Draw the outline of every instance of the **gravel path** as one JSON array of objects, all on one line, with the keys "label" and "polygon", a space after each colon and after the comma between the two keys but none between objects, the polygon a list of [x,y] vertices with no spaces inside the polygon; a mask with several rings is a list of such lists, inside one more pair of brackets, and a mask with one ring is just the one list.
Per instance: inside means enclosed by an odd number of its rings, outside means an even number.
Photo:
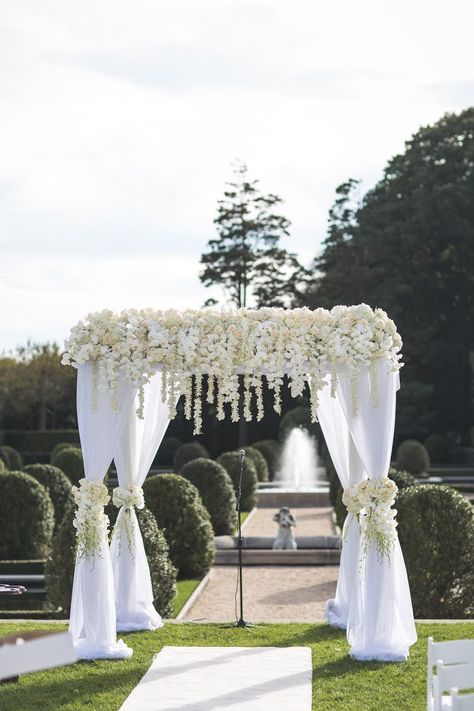
[{"label": "gravel path", "polygon": [[[244,618],[252,622],[322,622],[324,618],[324,606],[328,598],[334,597],[337,582],[338,566],[250,566],[243,569],[244,591]],[[185,619],[189,621],[231,622],[235,620],[235,599],[237,572],[234,567],[221,566],[212,568],[211,579]]]}]

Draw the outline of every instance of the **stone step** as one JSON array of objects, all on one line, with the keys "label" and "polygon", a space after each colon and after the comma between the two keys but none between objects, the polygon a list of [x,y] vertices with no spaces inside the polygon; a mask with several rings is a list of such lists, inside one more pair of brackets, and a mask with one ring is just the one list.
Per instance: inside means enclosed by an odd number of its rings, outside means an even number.
[{"label": "stone step", "polygon": [[[298,550],[244,549],[242,552],[242,557],[243,565],[249,566],[276,565],[298,565],[305,566],[338,565],[340,560],[340,549],[302,549]],[[238,559],[238,551],[235,549],[217,549],[214,564],[215,566],[224,565],[237,565]]]},{"label": "stone step", "polygon": [[304,491],[300,491],[273,488],[269,489],[259,489],[257,508],[280,508],[287,505],[290,509],[301,507],[309,508],[310,507],[317,507],[330,506],[329,495],[326,488]]},{"label": "stone step", "polygon": [[[341,545],[341,540],[340,536],[335,535],[333,536],[295,536],[298,550],[305,549],[340,549]],[[249,536],[243,535],[243,548],[247,550],[261,549],[272,550],[275,537],[265,536]],[[237,548],[237,537],[233,536],[218,536],[213,539],[217,550],[227,550]]]}]

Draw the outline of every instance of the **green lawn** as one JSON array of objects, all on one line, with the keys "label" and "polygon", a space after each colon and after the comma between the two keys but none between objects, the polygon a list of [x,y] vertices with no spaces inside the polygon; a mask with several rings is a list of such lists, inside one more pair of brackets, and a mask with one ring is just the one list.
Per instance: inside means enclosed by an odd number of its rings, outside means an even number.
[{"label": "green lawn", "polygon": [[[22,677],[18,685],[0,686],[0,710],[5,711],[32,710],[53,711],[116,711],[147,669],[154,655],[163,645],[232,646],[311,646],[313,659],[313,711],[354,711],[422,711],[425,707],[426,641],[431,634],[436,640],[467,638],[474,638],[474,623],[418,625],[419,642],[412,648],[409,661],[403,664],[362,663],[350,660],[344,632],[319,624],[266,625],[246,630],[225,627],[218,625],[170,624],[155,632],[132,633],[120,635],[134,648],[134,656],[130,660],[85,662],[49,672],[42,672]],[[0,622],[0,635],[10,634],[20,629],[35,629],[34,623],[17,624]],[[45,629],[64,629],[58,625],[45,626]]]},{"label": "green lawn", "polygon": [[176,595],[173,601],[173,618],[177,616],[188,599],[197,587],[201,581],[201,579],[186,579],[186,580],[177,580],[177,590]]}]

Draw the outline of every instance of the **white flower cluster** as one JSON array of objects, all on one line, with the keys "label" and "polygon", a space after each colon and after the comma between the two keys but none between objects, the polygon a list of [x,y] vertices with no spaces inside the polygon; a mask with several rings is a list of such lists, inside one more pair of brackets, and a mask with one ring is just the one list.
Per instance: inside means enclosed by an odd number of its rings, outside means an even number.
[{"label": "white flower cluster", "polygon": [[79,488],[73,485],[72,490],[77,507],[73,524],[77,531],[77,552],[79,558],[88,558],[94,560],[101,555],[101,549],[103,542],[107,540],[109,519],[104,512],[104,507],[110,500],[107,488],[102,481],[93,481],[82,478],[79,482]]},{"label": "white flower cluster", "polygon": [[139,509],[144,509],[144,496],[142,488],[137,484],[130,482],[125,485],[114,488],[112,494],[112,501],[115,506],[128,508],[135,507]]},{"label": "white flower cluster", "polygon": [[[318,392],[323,386],[325,377],[330,374],[333,395],[337,386],[337,369],[341,366],[347,367],[353,386],[353,410],[357,411],[358,374],[361,366],[368,366],[372,383],[373,403],[377,405],[376,362],[383,357],[395,371],[400,368],[401,339],[393,322],[384,311],[363,304],[356,306],[336,306],[332,310],[303,308],[288,310],[279,308],[185,311],[126,310],[118,314],[108,311],[91,314],[73,328],[67,341],[63,363],[75,366],[90,361],[93,366],[93,393],[100,387],[110,388],[114,407],[118,408],[118,384],[121,377],[138,387],[140,395],[139,417],[143,415],[143,386],[160,368],[162,373],[162,400],[167,402],[173,418],[178,394],[185,394],[185,416],[194,420],[195,433],[200,433],[202,421],[202,376],[207,374],[206,402],[215,404],[218,419],[225,417],[224,404],[229,403],[232,421],[239,420],[239,375],[243,383],[243,415],[246,420],[251,421],[253,399],[258,421],[263,417],[262,377],[274,394],[274,409],[280,413],[283,376],[287,374],[292,397],[300,396],[311,379],[311,405],[313,421],[317,418]],[[95,394],[90,407],[95,408]]]},{"label": "white flower cluster", "polygon": [[397,523],[395,519],[397,511],[392,508],[398,489],[394,481],[386,477],[374,480],[369,479],[361,481],[357,486],[350,487],[344,490],[342,500],[348,511],[358,517],[361,530],[363,552],[366,553],[370,543],[374,542],[379,558],[390,557],[395,540]]}]

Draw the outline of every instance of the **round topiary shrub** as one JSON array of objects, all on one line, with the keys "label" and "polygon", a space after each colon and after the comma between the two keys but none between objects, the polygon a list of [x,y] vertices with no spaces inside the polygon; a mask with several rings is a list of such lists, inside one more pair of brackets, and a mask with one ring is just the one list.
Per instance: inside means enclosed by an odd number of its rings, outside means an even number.
[{"label": "round topiary shrub", "polygon": [[0,473],[0,559],[42,559],[49,553],[54,524],[54,507],[47,491],[38,481],[26,473],[17,471]]},{"label": "round topiary shrub", "polygon": [[158,450],[155,460],[158,463],[162,466],[172,466],[174,458],[176,452],[182,444],[178,438],[170,436],[163,439]]},{"label": "round topiary shrub", "polygon": [[237,520],[236,502],[233,484],[227,472],[222,465],[209,459],[201,458],[188,462],[182,469],[180,474],[196,486],[203,502],[210,515],[215,535],[232,535],[235,531]]},{"label": "round topiary shrub", "polygon": [[394,468],[390,468],[388,476],[395,482],[399,490],[401,490],[413,486],[418,486],[419,484],[417,479],[413,475],[406,471],[400,470]]},{"label": "round topiary shrub", "polygon": [[63,471],[73,484],[77,484],[80,479],[84,477],[84,468],[82,452],[80,448],[74,447],[71,447],[60,450],[51,460],[51,464]]},{"label": "round topiary shrub", "polygon": [[[63,520],[54,539],[51,553],[46,562],[45,571],[45,581],[48,601],[56,608],[61,608],[65,613],[69,613],[75,562],[75,555],[76,537],[73,523],[75,508],[73,503],[67,505]],[[176,593],[176,570],[169,559],[167,543],[162,531],[158,527],[154,516],[147,508],[136,511],[139,524],[149,565],[154,597],[154,604],[158,612],[164,617],[171,616],[172,612],[172,602]],[[110,515],[112,525],[117,515],[116,507],[108,506],[107,510]]]},{"label": "round topiary shrub", "polygon": [[53,458],[60,452],[66,449],[74,448],[78,448],[78,446],[70,442],[60,442],[54,446],[50,454],[50,460],[52,461]]},{"label": "round topiary shrub", "polygon": [[424,442],[424,445],[428,452],[431,462],[438,464],[443,463],[443,464],[452,462],[451,461],[453,446],[449,439],[443,435],[438,433],[433,433],[428,436]]},{"label": "round topiary shrub", "polygon": [[420,475],[426,473],[430,466],[430,461],[428,452],[423,444],[415,440],[406,440],[400,444],[397,450],[396,459],[396,463],[397,469],[406,471],[414,475]]},{"label": "round topiary shrub", "polygon": [[273,481],[277,472],[281,455],[281,444],[276,440],[268,439],[252,443],[251,447],[258,450],[264,457],[267,463],[269,474],[269,480]]},{"label": "round topiary shrub", "polygon": [[209,458],[209,454],[205,447],[197,441],[183,444],[176,450],[173,461],[174,472],[179,473],[184,465],[195,459],[202,458]]},{"label": "round topiary shrub", "polygon": [[0,448],[0,460],[2,460],[7,470],[21,470],[23,466],[22,458],[20,454],[17,450],[10,446],[6,445],[2,445]]},{"label": "round topiary shrub", "polygon": [[[250,511],[256,506],[258,481],[256,469],[251,461],[245,456],[243,466],[241,493],[241,507],[243,511]],[[225,452],[218,457],[217,462],[222,465],[229,475],[233,483],[235,493],[237,491],[240,475],[240,457],[239,452]]]},{"label": "round topiary shrub", "polygon": [[59,468],[46,464],[32,464],[24,467],[23,471],[32,476],[47,489],[53,503],[55,518],[55,524],[54,533],[56,534],[60,524],[64,516],[67,505],[74,501],[71,482]]},{"label": "round topiary shrub", "polygon": [[300,405],[286,412],[281,419],[279,430],[279,438],[280,442],[284,442],[292,429],[299,427],[305,429],[315,440],[315,441],[321,437],[321,431],[319,423],[311,423],[311,411],[309,406]]},{"label": "round topiary shrub", "polygon": [[245,453],[246,457],[252,462],[255,468],[257,473],[257,477],[259,482],[269,482],[269,476],[268,467],[264,457],[259,450],[250,446],[245,448]]},{"label": "round topiary shrub", "polygon": [[407,568],[415,616],[419,618],[464,618],[474,615],[474,508],[467,499],[451,487],[434,485],[420,485],[402,490],[397,497],[398,523],[399,536]]},{"label": "round topiary shrub", "polygon": [[7,471],[3,460],[1,458],[0,461],[0,473]]},{"label": "round topiary shrub", "polygon": [[163,529],[169,548],[171,560],[178,569],[180,577],[193,577],[202,575],[208,571],[214,559],[214,550],[213,531],[209,514],[203,504],[196,487],[184,477],[176,474],[161,474],[145,480],[143,488],[147,505],[155,516],[159,527]]}]

